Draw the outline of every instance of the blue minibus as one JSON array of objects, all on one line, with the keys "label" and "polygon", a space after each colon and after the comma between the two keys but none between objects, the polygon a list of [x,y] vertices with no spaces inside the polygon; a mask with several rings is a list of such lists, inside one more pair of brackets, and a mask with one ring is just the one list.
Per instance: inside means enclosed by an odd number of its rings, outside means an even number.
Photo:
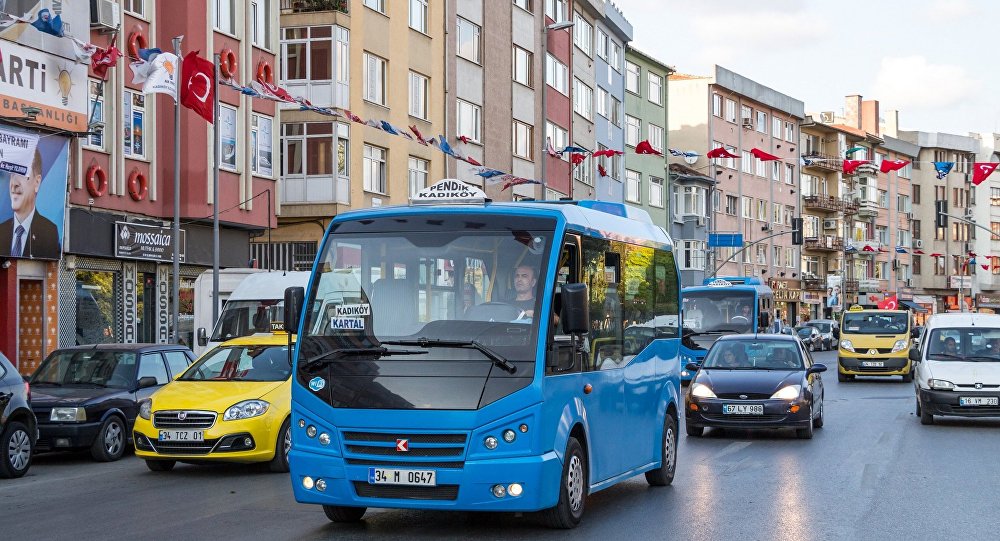
[{"label": "blue minibus", "polygon": [[[359,521],[369,507],[468,511],[541,512],[546,524],[567,529],[579,524],[588,495],[642,473],[654,487],[671,484],[676,469],[679,396],[679,281],[670,238],[644,211],[621,204],[591,201],[490,202],[479,188],[446,179],[420,192],[410,205],[359,210],[337,215],[328,226],[307,288],[288,288],[285,298],[286,326],[298,328],[292,387],[292,443],[288,459],[296,501],[322,505],[328,519],[337,522]],[[650,340],[625,340],[625,328],[648,321],[666,321]],[[316,297],[334,289],[330,300]]]},{"label": "blue minibus", "polygon": [[762,332],[769,332],[774,297],[772,289],[756,277],[709,277],[704,280],[703,285],[682,288],[683,333],[681,347],[681,378],[683,382],[690,381],[695,374],[683,368],[689,363],[700,364],[713,343],[722,335]]}]

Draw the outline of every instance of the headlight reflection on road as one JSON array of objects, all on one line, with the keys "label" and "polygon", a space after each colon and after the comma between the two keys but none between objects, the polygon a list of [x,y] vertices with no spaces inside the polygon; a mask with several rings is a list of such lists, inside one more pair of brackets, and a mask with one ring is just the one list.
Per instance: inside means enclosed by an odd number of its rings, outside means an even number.
[{"label": "headlight reflection on road", "polygon": [[775,483],[775,505],[773,505],[775,531],[763,537],[774,539],[809,539],[810,532],[808,498],[802,485],[804,477],[798,474],[805,466],[802,462],[801,457],[794,453],[781,453],[773,457],[777,460],[774,469],[779,473]]}]

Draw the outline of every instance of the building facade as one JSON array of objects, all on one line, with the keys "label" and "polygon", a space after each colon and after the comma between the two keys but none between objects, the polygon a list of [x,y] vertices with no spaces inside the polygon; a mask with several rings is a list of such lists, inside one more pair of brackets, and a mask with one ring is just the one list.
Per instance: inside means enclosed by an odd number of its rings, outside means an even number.
[{"label": "building facade", "polygon": [[[630,151],[625,154],[624,193],[625,202],[646,209],[655,223],[675,234],[673,224],[691,222],[696,229],[690,232],[676,231],[684,236],[678,238],[707,241],[706,231],[703,225],[699,228],[697,218],[687,219],[682,214],[674,214],[673,218],[682,218],[682,222],[675,222],[671,217],[671,207],[680,208],[669,197],[666,150],[669,143],[667,135],[667,81],[672,69],[650,55],[630,45],[626,47],[624,74],[625,82],[625,145]],[[648,140],[653,149],[665,155],[660,157],[653,154],[637,155],[633,149],[642,140]],[[683,172],[678,170],[678,179],[690,179],[692,171]],[[705,211],[703,207],[696,216],[705,217]]]},{"label": "building facade", "polygon": [[[595,22],[595,107],[597,115],[595,119],[596,150],[609,149],[620,150],[625,148],[624,131],[624,109],[625,89],[624,65],[626,46],[632,39],[633,29],[620,10],[612,2],[604,2],[604,16]],[[624,199],[624,161],[621,156],[599,158],[598,162],[600,166],[596,179],[596,199],[620,202]],[[604,170],[606,175],[600,174],[600,170]]]}]

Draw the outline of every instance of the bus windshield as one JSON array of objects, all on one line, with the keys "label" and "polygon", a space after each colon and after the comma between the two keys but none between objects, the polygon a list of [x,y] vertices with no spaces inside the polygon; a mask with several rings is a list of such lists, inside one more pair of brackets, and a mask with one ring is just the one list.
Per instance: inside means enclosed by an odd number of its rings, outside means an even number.
[{"label": "bus windshield", "polygon": [[842,332],[852,334],[891,334],[896,335],[906,333],[908,328],[908,313],[866,312],[848,312],[843,315]]},{"label": "bus windshield", "polygon": [[705,290],[683,291],[684,327],[700,333],[721,332],[744,333],[755,327],[756,314],[754,309],[756,301],[754,292],[729,288],[721,288],[717,290]]}]

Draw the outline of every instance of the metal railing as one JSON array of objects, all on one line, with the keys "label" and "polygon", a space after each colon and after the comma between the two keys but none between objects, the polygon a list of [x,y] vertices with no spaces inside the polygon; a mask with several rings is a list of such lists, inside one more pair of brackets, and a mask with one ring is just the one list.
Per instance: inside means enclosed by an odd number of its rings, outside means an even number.
[{"label": "metal railing", "polygon": [[281,13],[285,14],[290,13],[296,13],[326,11],[335,11],[347,14],[350,12],[350,4],[349,0],[281,0],[280,7]]}]

